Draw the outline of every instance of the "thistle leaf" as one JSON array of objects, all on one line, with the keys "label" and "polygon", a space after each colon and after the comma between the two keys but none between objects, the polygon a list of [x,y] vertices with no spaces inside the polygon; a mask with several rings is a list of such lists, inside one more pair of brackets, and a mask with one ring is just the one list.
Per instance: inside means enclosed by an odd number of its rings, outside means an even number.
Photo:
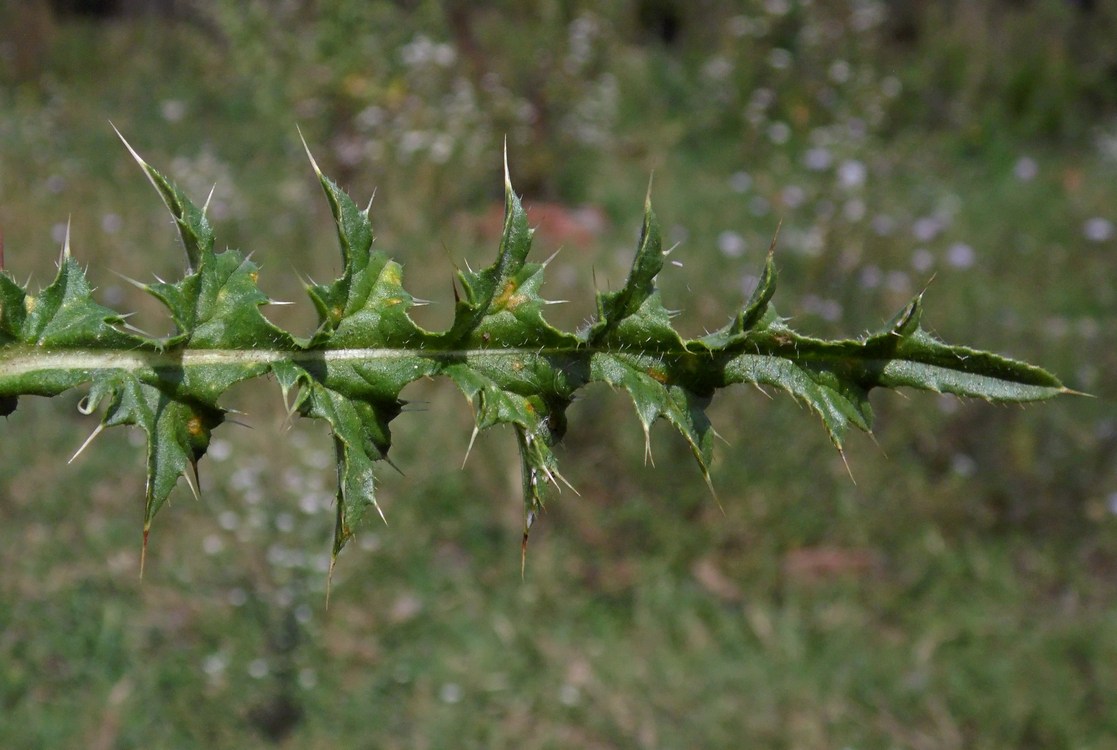
[{"label": "thistle leaf", "polygon": [[885,327],[860,339],[828,341],[798,334],[772,308],[778,273],[770,250],[758,287],[723,329],[688,341],[674,329],[655,283],[666,258],[656,216],[646,199],[642,231],[629,276],[618,291],[597,293],[595,318],[577,333],[561,331],[544,320],[542,289],[546,264],[528,262],[532,232],[505,170],[505,224],[495,261],[479,271],[459,271],[453,322],[444,332],[425,331],[408,316],[415,301],[403,286],[401,265],[373,247],[374,236],[367,208],[363,211],[311,161],[333,215],[343,263],[342,275],[328,284],[307,284],[320,324],[308,339],[297,338],[269,322],[259,309],[269,301],[257,285],[258,267],[238,251],[213,252],[214,235],[203,210],[128,147],[174,217],[186,252],[186,273],[180,281],[138,284],[167,308],[176,329],[163,339],[123,331],[123,316],[94,302],[87,277],[65,247],[56,279],[34,296],[0,268],[0,416],[12,413],[20,395],[54,395],[85,384],[89,390],[80,407],[84,413],[102,412],[99,429],[122,424],[139,426],[148,436],[144,537],[181,476],[190,481],[225,413],[218,401],[234,383],[267,374],[275,376],[292,413],[325,421],[333,433],[338,481],[333,560],[364,523],[371,507],[384,517],[376,498],[376,463],[389,462],[390,424],[403,411],[402,389],[418,378],[446,376],[473,404],[476,433],[500,425],[511,425],[521,456],[524,518],[523,551],[550,487],[563,481],[554,449],[566,431],[566,410],[581,387],[599,381],[629,394],[645,436],[649,460],[651,426],[662,418],[686,439],[708,484],[714,431],[705,411],[716,391],[738,383],[766,385],[785,391],[816,413],[839,450],[847,428],[872,429],[871,390],[905,387],[1001,401],[1034,401],[1070,392],[1054,376],[1037,367],[986,352],[943,343],[922,328],[923,296],[917,296]]}]

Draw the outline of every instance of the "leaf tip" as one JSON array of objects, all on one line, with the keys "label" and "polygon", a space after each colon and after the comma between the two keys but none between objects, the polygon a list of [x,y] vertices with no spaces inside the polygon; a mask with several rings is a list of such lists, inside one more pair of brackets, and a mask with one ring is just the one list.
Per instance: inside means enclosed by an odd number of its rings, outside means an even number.
[{"label": "leaf tip", "polygon": [[845,452],[841,445],[837,445],[837,450],[851,482],[856,486],[857,482]]},{"label": "leaf tip", "polygon": [[783,219],[782,216],[779,220],[768,250],[767,258],[767,262],[771,263],[774,258],[775,250],[777,245],[780,232],[782,228]]},{"label": "leaf tip", "polygon": [[479,428],[475,424],[462,462],[461,469],[464,469],[479,432]]},{"label": "leaf tip", "polygon": [[309,160],[316,175],[321,179],[323,178],[323,174],[319,166],[313,156],[310,150],[306,140],[300,128],[296,126],[300,139]]},{"label": "leaf tip", "polygon": [[201,209],[201,212],[204,217],[207,213],[208,209],[214,194],[216,190],[217,185],[215,182],[211,187],[211,188],[204,204]]},{"label": "leaf tip", "polygon": [[529,536],[528,532],[525,531],[523,535],[521,547],[521,581],[525,580],[526,560],[526,553]]},{"label": "leaf tip", "polygon": [[[80,455],[104,429],[104,423],[100,423],[92,432],[70,458],[67,462],[68,465],[78,458]],[[79,406],[79,411],[83,411],[82,410]]]},{"label": "leaf tip", "polygon": [[146,559],[146,551],[148,546],[148,542],[150,529],[150,522],[145,522],[143,533],[143,538],[141,550],[139,577],[142,582],[144,574]]},{"label": "leaf tip", "polygon": [[191,466],[194,478],[192,481],[191,476],[191,472],[184,470],[182,474],[186,481],[196,501],[200,501],[200,480],[198,472],[198,462],[194,459],[190,459],[189,462]]},{"label": "leaf tip", "polygon": [[526,565],[526,553],[530,534],[530,530],[534,522],[536,515],[534,510],[529,510],[525,516],[525,522],[521,545],[521,580],[524,580]]},{"label": "leaf tip", "polygon": [[151,167],[138,153],[131,145],[122,134],[110,120],[110,125],[116,133],[132,157],[148,176],[158,191],[158,187],[150,173]]},{"label": "leaf tip", "polygon": [[508,151],[507,134],[504,139],[503,150],[503,161],[505,188],[507,193],[512,193],[512,186],[510,178],[510,174],[508,156]]},{"label": "leaf tip", "polygon": [[67,259],[71,258],[71,230],[72,216],[68,216],[67,221],[65,234],[59,263],[60,265]]}]

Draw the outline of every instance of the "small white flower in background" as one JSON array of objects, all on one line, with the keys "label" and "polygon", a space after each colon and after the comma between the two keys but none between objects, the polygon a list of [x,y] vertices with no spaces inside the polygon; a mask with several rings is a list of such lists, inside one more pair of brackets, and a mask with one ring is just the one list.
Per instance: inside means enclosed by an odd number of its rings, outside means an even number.
[{"label": "small white flower in background", "polygon": [[728,183],[731,189],[739,193],[747,192],[751,187],[753,183],[753,178],[747,172],[739,171],[730,176]]},{"label": "small white flower in background", "polygon": [[865,166],[861,161],[850,159],[842,162],[838,168],[838,180],[841,187],[848,189],[856,188],[861,186],[866,182],[867,170]]},{"label": "small white flower in background", "polygon": [[1113,222],[1103,217],[1095,217],[1086,221],[1083,227],[1083,233],[1086,239],[1095,242],[1106,242],[1114,236],[1115,228]]},{"label": "small white flower in background", "polygon": [[182,120],[186,113],[187,108],[184,101],[176,99],[170,99],[162,102],[160,106],[161,117],[168,122],[174,123]]},{"label": "small white flower in background", "polygon": [[911,287],[911,282],[909,277],[905,272],[899,271],[891,271],[886,274],[885,279],[885,284],[890,291],[901,293],[907,293]]},{"label": "small white flower in background", "polygon": [[456,61],[456,53],[454,49],[450,44],[445,43],[441,43],[434,46],[432,53],[432,59],[435,64],[441,67],[448,68]]},{"label": "small white flower in background", "polygon": [[107,234],[114,234],[120,231],[123,225],[123,221],[120,215],[115,213],[107,213],[102,216],[101,225],[102,230]]},{"label": "small white flower in background", "polygon": [[774,144],[781,145],[787,143],[791,135],[791,128],[785,123],[781,121],[777,121],[770,124],[767,130],[767,136]]},{"label": "small white flower in background", "polygon": [[211,556],[220,553],[224,548],[224,544],[219,536],[215,534],[208,534],[203,540],[203,550],[206,554]]},{"label": "small white flower in background", "polygon": [[403,156],[410,156],[419,150],[425,147],[427,143],[427,134],[421,131],[413,130],[406,132],[400,137],[398,147]]},{"label": "small white flower in background", "polygon": [[203,671],[210,677],[216,677],[223,673],[227,665],[227,659],[224,654],[218,652],[205,657],[202,664]]},{"label": "small white flower in background", "polygon": [[1117,132],[1111,131],[1102,131],[1097,134],[1095,142],[1096,147],[1101,156],[1106,159],[1117,161]]},{"label": "small white flower in background", "polygon": [[960,401],[958,397],[950,394],[941,394],[937,402],[937,405],[940,412],[944,414],[952,414],[957,412],[960,406]]},{"label": "small white flower in background", "polygon": [[885,78],[881,82],[881,91],[887,98],[895,98],[901,94],[903,87],[901,82],[896,76],[890,76]]},{"label": "small white flower in background", "polygon": [[874,216],[871,222],[871,226],[874,232],[879,236],[888,236],[892,234],[895,229],[896,222],[891,216],[884,214],[879,214]]},{"label": "small white flower in background", "polygon": [[249,663],[247,670],[249,675],[255,679],[261,679],[267,676],[270,670],[267,661],[264,659],[256,659]]},{"label": "small white flower in background", "polygon": [[275,519],[275,526],[278,531],[285,533],[289,533],[295,529],[295,520],[293,515],[286,512],[284,512],[277,515]]},{"label": "small white flower in background", "polygon": [[828,72],[829,77],[835,84],[844,84],[849,80],[851,73],[851,66],[844,60],[836,60],[830,66]]},{"label": "small white flower in background", "polygon": [[951,245],[947,252],[947,263],[954,268],[962,269],[971,267],[974,263],[976,258],[976,254],[973,248],[968,244],[959,242]]},{"label": "small white flower in background", "polygon": [[863,119],[855,117],[850,117],[845,123],[847,134],[850,139],[854,141],[861,141],[868,135],[868,125]]},{"label": "small white flower in background", "polygon": [[819,316],[830,322],[837,322],[842,318],[843,310],[842,304],[835,300],[828,299],[824,299],[818,311]]},{"label": "small white flower in background", "polygon": [[883,281],[884,275],[881,269],[875,265],[868,265],[861,269],[859,277],[859,282],[863,289],[871,289],[879,287]]},{"label": "small white flower in background", "polygon": [[293,605],[295,596],[293,591],[288,585],[280,588],[275,592],[274,601],[281,609],[287,609]]},{"label": "small white flower in background", "polygon": [[1070,327],[1067,319],[1060,316],[1053,316],[1044,321],[1042,330],[1048,337],[1057,339],[1063,338],[1068,334]]},{"label": "small white flower in background", "polygon": [[726,79],[733,71],[733,66],[730,60],[721,55],[715,55],[708,60],[703,66],[702,73],[706,78],[716,81],[720,81]]},{"label": "small white flower in background", "polygon": [[787,208],[792,209],[796,208],[803,204],[806,194],[802,187],[791,185],[784,188],[781,192],[781,201]]},{"label": "small white flower in background", "polygon": [[433,44],[429,38],[421,34],[414,37],[412,41],[402,47],[399,51],[400,58],[403,63],[410,67],[414,67],[425,64],[432,59],[433,53]]},{"label": "small white flower in background", "polygon": [[852,223],[860,222],[864,217],[867,210],[865,202],[859,198],[855,198],[848,201],[843,205],[842,212],[845,219]]},{"label": "small white flower in background", "polygon": [[790,4],[789,0],[765,0],[764,5],[765,11],[771,15],[780,16],[786,15],[790,10]]},{"label": "small white flower in background", "polygon": [[1090,339],[1097,337],[1100,332],[1100,326],[1097,320],[1091,317],[1082,317],[1077,321],[1076,328],[1076,332],[1081,338]]},{"label": "small white flower in background", "polygon": [[886,16],[887,10],[884,3],[869,3],[856,3],[850,17],[850,27],[857,32],[864,32],[882,23]]},{"label": "small white flower in background", "polygon": [[729,19],[727,26],[729,33],[736,37],[744,36],[750,33],[751,27],[751,20],[748,16],[738,15]]},{"label": "small white flower in background", "polygon": [[355,121],[359,129],[365,131],[375,129],[385,122],[386,117],[383,108],[375,105],[370,105],[357,114]]},{"label": "small white flower in background", "polygon": [[433,163],[438,164],[443,164],[447,162],[452,154],[454,145],[453,138],[449,135],[444,133],[440,133],[434,137],[430,147],[430,158]]},{"label": "small white flower in background", "polygon": [[933,254],[925,248],[918,248],[913,253],[911,263],[913,270],[922,273],[929,271],[934,265],[935,258]]},{"label": "small white flower in background", "polygon": [[920,242],[929,242],[935,238],[944,228],[939,219],[933,216],[928,216],[917,219],[912,226],[912,233],[916,240]]},{"label": "small white flower in background", "polygon": [[806,295],[802,300],[802,306],[805,312],[816,315],[821,318],[830,322],[835,322],[841,319],[843,310],[842,306],[838,301],[821,298],[815,295]]},{"label": "small white flower in background", "polygon": [[811,257],[818,257],[823,251],[825,247],[825,235],[820,226],[813,226],[805,233],[801,237],[799,249],[803,255]]},{"label": "small white flower in background", "polygon": [[305,493],[300,496],[298,503],[300,510],[307,515],[312,515],[318,512],[319,508],[319,503],[317,495],[310,493]]},{"label": "small white flower in background", "polygon": [[106,303],[112,306],[118,306],[123,302],[125,297],[123,287],[116,285],[110,285],[103,288],[102,292],[102,296]]},{"label": "small white flower in background", "polygon": [[439,696],[441,701],[448,704],[454,704],[458,703],[463,699],[464,692],[459,684],[451,682],[442,685],[439,692]]},{"label": "small white flower in background", "polygon": [[207,451],[207,457],[218,462],[223,461],[230,457],[232,451],[232,447],[228,440],[217,438],[212,440]]},{"label": "small white flower in background", "polygon": [[833,158],[830,151],[823,147],[813,147],[806,152],[802,161],[808,170],[815,171],[824,171],[830,168],[833,162]]},{"label": "small white flower in background", "polygon": [[768,54],[768,62],[774,69],[781,70],[788,68],[794,59],[791,52],[782,48],[775,48]]},{"label": "small white flower in background", "polygon": [[748,106],[760,109],[765,109],[771,105],[775,100],[775,93],[772,88],[761,87],[756,89],[752,92]]},{"label": "small white flower in background", "polygon": [[718,247],[721,253],[727,257],[732,258],[740,257],[745,252],[747,245],[743,237],[737,232],[727,230],[720,233],[717,240]]},{"label": "small white flower in background", "polygon": [[961,477],[967,477],[971,476],[976,472],[977,464],[975,460],[969,455],[962,453],[958,453],[953,456],[951,460],[951,468],[952,472]]},{"label": "small white flower in background", "polygon": [[1038,165],[1036,161],[1030,157],[1026,156],[1022,156],[1017,161],[1014,166],[1013,172],[1016,179],[1023,182],[1032,181],[1038,174]]}]

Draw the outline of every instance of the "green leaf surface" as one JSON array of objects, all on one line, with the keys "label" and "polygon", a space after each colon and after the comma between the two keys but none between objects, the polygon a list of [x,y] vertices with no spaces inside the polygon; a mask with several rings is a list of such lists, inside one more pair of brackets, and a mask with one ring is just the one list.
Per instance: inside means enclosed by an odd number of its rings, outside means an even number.
[{"label": "green leaf surface", "polygon": [[596,317],[578,332],[564,332],[547,323],[542,289],[547,263],[528,262],[532,232],[505,170],[506,218],[496,257],[487,268],[457,272],[453,322],[444,332],[425,331],[409,317],[416,300],[404,289],[401,265],[375,249],[370,217],[312,163],[332,212],[343,263],[342,275],[328,284],[308,283],[307,292],[320,321],[310,338],[299,339],[273,325],[260,311],[270,300],[258,289],[258,267],[237,250],[217,251],[205,211],[132,151],[173,216],[186,252],[186,272],[179,282],[136,283],[167,307],[176,330],[160,339],[126,330],[125,317],[94,302],[86,276],[65,247],[56,278],[35,296],[0,270],[0,416],[12,412],[20,395],[54,395],[83,384],[90,389],[80,408],[103,415],[95,432],[120,424],[139,426],[148,436],[144,537],[181,476],[190,480],[225,412],[218,400],[236,382],[269,374],[277,381],[290,411],[329,424],[336,454],[338,490],[333,559],[374,511],[383,516],[375,496],[377,463],[388,462],[392,421],[403,411],[402,389],[419,378],[446,376],[473,405],[476,434],[499,425],[511,426],[520,452],[524,501],[524,546],[550,486],[563,483],[554,449],[566,431],[566,410],[581,387],[598,381],[628,393],[645,434],[650,459],[650,427],[661,418],[685,437],[708,484],[715,434],[706,410],[716,391],[741,382],[785,391],[817,414],[838,449],[848,428],[872,429],[871,390],[906,387],[997,401],[1034,401],[1069,392],[1054,376],[1034,366],[970,348],[944,344],[922,328],[923,296],[916,297],[885,328],[858,339],[827,341],[796,333],[771,305],[778,281],[773,252],[769,253],[758,287],[724,328],[698,339],[681,338],[655,284],[666,257],[657,218],[646,200],[643,226],[630,273],[620,290],[596,294]]}]

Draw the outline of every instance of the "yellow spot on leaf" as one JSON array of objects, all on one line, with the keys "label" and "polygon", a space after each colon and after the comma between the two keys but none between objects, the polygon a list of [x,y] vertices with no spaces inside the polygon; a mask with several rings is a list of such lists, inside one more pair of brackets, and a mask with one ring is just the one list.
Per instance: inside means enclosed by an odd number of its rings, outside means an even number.
[{"label": "yellow spot on leaf", "polygon": [[204,426],[200,418],[196,416],[193,416],[187,422],[187,430],[191,436],[197,437],[203,435],[205,430]]},{"label": "yellow spot on leaf", "polygon": [[494,306],[499,309],[513,309],[523,302],[523,297],[515,294],[517,287],[514,280],[509,280],[500,294],[494,301]]}]

